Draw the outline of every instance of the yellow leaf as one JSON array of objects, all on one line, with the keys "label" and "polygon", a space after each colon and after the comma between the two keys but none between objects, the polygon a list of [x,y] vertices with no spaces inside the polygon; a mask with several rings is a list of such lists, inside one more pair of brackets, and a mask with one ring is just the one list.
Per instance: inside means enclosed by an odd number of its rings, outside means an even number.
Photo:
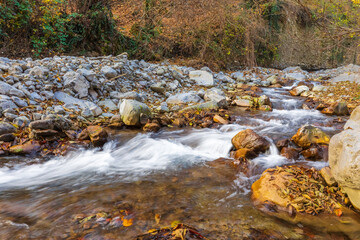
[{"label": "yellow leaf", "polygon": [[155,214],[155,220],[157,224],[159,224],[161,217],[159,214]]},{"label": "yellow leaf", "polygon": [[180,224],[180,221],[176,220],[171,223],[171,227],[175,228],[176,227]]},{"label": "yellow leaf", "polygon": [[123,225],[124,227],[128,227],[132,225],[133,223],[133,219],[129,218],[124,218],[123,221]]}]

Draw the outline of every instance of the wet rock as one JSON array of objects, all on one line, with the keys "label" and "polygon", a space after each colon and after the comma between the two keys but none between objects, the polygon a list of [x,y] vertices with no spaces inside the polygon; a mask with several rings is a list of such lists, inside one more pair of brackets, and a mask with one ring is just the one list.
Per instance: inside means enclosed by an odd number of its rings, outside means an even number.
[{"label": "wet rock", "polygon": [[325,109],[321,110],[321,113],[328,115],[334,115],[334,110],[333,106],[329,106],[331,107],[323,108]]},{"label": "wet rock", "polygon": [[234,156],[235,159],[251,159],[256,157],[258,155],[253,151],[252,150],[245,148],[241,148],[243,149],[239,149],[235,151]]},{"label": "wet rock", "polygon": [[311,125],[303,125],[291,139],[295,142],[294,143],[303,148],[307,148],[311,146],[313,144],[325,144],[325,145],[329,144],[330,139],[329,136],[320,129],[315,127]]},{"label": "wet rock", "polygon": [[328,186],[334,186],[336,183],[336,181],[332,173],[330,168],[329,167],[325,167],[320,170],[320,173],[322,177],[323,177],[325,181]]},{"label": "wet rock", "polygon": [[69,72],[68,72],[63,76],[64,80],[64,86],[69,88],[78,94],[80,98],[86,97],[88,94],[88,89],[90,88],[90,84],[89,83],[84,76],[76,72],[72,71],[71,71]]},{"label": "wet rock", "polygon": [[[107,141],[108,134],[106,130],[105,130],[100,126],[88,126],[87,128],[80,133],[80,135],[87,135],[95,147],[103,146]],[[83,136],[81,139],[81,140],[85,140]],[[85,134],[84,132],[85,130]]]},{"label": "wet rock", "polygon": [[280,140],[276,142],[276,146],[280,152],[282,149],[282,148],[287,147],[289,146],[290,142],[290,140],[288,139],[284,139]]},{"label": "wet rock", "polygon": [[227,106],[227,102],[225,93],[221,90],[217,88],[211,88],[205,92],[204,99],[207,101],[215,101],[219,107],[223,108],[223,107]]},{"label": "wet rock", "polygon": [[322,110],[326,108],[326,106],[322,103],[320,103],[316,106],[316,110],[322,111]]},{"label": "wet rock", "polygon": [[299,157],[299,150],[291,147],[283,147],[281,150],[281,155],[288,159],[293,160],[297,160]]},{"label": "wet rock", "polygon": [[9,152],[12,154],[22,155],[27,154],[34,154],[40,151],[41,151],[41,146],[39,142],[38,141],[30,140],[23,144],[10,147]]},{"label": "wet rock", "polygon": [[212,74],[206,71],[203,71],[200,70],[196,71],[192,71],[189,73],[189,77],[190,79],[195,81],[197,85],[203,86],[210,87],[215,85],[214,79]]},{"label": "wet rock", "polygon": [[293,88],[290,92],[290,94],[294,96],[298,96],[304,92],[307,91],[309,91],[309,88],[306,86],[300,86]]},{"label": "wet rock", "polygon": [[147,132],[156,132],[160,130],[160,125],[157,123],[147,123],[143,128],[144,131]]},{"label": "wet rock", "polygon": [[32,130],[29,137],[31,139],[39,139],[46,138],[59,137],[61,136],[59,132],[55,130],[51,129],[46,129],[44,130]]},{"label": "wet rock", "polygon": [[260,96],[257,100],[257,103],[259,107],[266,105],[271,107],[272,105],[269,97],[265,95]]},{"label": "wet rock", "polygon": [[315,146],[313,147],[309,147],[311,148],[302,151],[301,153],[307,160],[311,160],[315,161],[317,160],[328,161],[328,146]]},{"label": "wet rock", "polygon": [[119,107],[120,111],[119,110],[122,121],[129,126],[133,126],[140,125],[141,123],[141,115],[145,116],[149,118],[151,117],[151,111],[149,107],[145,104],[134,100],[124,99],[121,103]]},{"label": "wet rock", "polygon": [[8,133],[0,135],[0,143],[1,141],[6,142],[10,142],[14,140],[15,140],[15,135],[12,133]]},{"label": "wet rock", "polygon": [[1,135],[9,133],[14,133],[16,132],[16,128],[12,125],[6,122],[0,122],[0,135]]},{"label": "wet rock", "polygon": [[240,107],[251,107],[253,106],[253,102],[251,100],[245,99],[237,99],[235,100],[234,100],[232,104]]},{"label": "wet rock", "polygon": [[270,143],[263,137],[262,137],[250,129],[247,129],[240,132],[232,138],[232,143],[236,150],[241,149],[247,148],[256,153],[263,152],[264,152],[270,147]]},{"label": "wet rock", "polygon": [[259,110],[262,111],[272,111],[272,107],[267,105],[263,105],[259,107]]}]

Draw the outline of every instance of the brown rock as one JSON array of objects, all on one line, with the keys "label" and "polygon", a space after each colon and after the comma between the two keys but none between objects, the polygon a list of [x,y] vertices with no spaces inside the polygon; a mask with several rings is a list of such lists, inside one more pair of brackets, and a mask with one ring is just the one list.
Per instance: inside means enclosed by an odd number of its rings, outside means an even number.
[{"label": "brown rock", "polygon": [[224,125],[229,124],[229,122],[220,116],[219,115],[215,115],[213,118],[213,120],[214,122],[224,124]]},{"label": "brown rock", "polygon": [[234,154],[234,158],[237,159],[250,159],[256,157],[256,154],[254,152],[249,149],[245,148],[241,149],[238,149]]},{"label": "brown rock", "polygon": [[283,147],[281,151],[281,155],[287,158],[288,159],[293,159],[295,160],[299,158],[299,151],[297,149],[290,147]]},{"label": "brown rock", "polygon": [[303,148],[307,148],[311,146],[313,144],[329,144],[330,139],[328,135],[318,128],[315,127],[311,125],[303,125],[292,138],[293,141],[299,146]]},{"label": "brown rock", "polygon": [[252,130],[251,129],[247,129],[240,132],[232,138],[232,143],[236,150],[246,148],[256,153],[263,152],[264,152],[269,148],[270,144],[265,138],[260,136]]},{"label": "brown rock", "polygon": [[153,123],[148,123],[143,127],[143,131],[148,132],[156,132],[160,130],[160,125],[157,123],[151,122]]},{"label": "brown rock", "polygon": [[47,130],[32,130],[30,136],[30,138],[36,139],[50,137],[59,136],[60,133],[58,131],[50,129],[45,129]]},{"label": "brown rock", "polygon": [[263,105],[259,107],[259,110],[262,111],[272,111],[272,107],[268,105]]},{"label": "brown rock", "polygon": [[279,150],[280,151],[283,149],[281,148],[288,147],[290,143],[290,140],[288,139],[284,139],[277,141],[276,146]]},{"label": "brown rock", "polygon": [[316,110],[322,111],[322,110],[326,108],[326,107],[323,103],[319,103],[316,108]]},{"label": "brown rock", "polygon": [[89,135],[90,139],[94,146],[100,146],[104,145],[107,141],[108,133],[100,126],[88,126],[87,129],[87,131]]},{"label": "brown rock", "polygon": [[173,125],[178,126],[176,127],[181,127],[185,125],[186,125],[185,120],[182,118],[177,118],[173,120]]},{"label": "brown rock", "polygon": [[31,154],[39,152],[41,150],[41,146],[39,142],[37,141],[31,140],[21,145],[17,145],[10,147],[9,152],[12,154]]},{"label": "brown rock", "polygon": [[325,108],[320,112],[327,115],[333,115],[334,113],[334,109],[331,105],[330,107]]},{"label": "brown rock", "polygon": [[315,146],[301,152],[302,155],[308,160],[319,160],[328,161],[328,146]]}]

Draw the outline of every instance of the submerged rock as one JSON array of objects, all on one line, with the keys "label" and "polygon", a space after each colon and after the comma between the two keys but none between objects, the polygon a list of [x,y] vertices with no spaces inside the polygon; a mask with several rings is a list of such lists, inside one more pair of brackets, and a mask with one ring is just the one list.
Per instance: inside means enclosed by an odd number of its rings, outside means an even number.
[{"label": "submerged rock", "polygon": [[247,129],[240,132],[232,138],[232,143],[236,150],[243,149],[248,149],[256,153],[265,152],[270,147],[270,143],[263,137],[262,137],[252,130],[251,129]]},{"label": "submerged rock", "polygon": [[294,143],[303,148],[307,148],[309,147],[313,144],[323,144],[328,145],[330,140],[330,137],[324,132],[322,130],[311,125],[303,125],[291,139],[295,142]]}]

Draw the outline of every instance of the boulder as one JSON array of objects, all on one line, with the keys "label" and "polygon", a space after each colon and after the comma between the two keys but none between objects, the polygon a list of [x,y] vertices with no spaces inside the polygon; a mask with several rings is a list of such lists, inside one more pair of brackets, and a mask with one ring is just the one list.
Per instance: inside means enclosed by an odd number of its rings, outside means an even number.
[{"label": "boulder", "polygon": [[263,152],[264,152],[269,149],[270,145],[270,143],[263,137],[262,137],[250,129],[246,129],[246,130],[241,131],[232,138],[232,143],[236,150],[242,149],[246,148],[256,153]]},{"label": "boulder", "polygon": [[303,85],[304,86],[298,86],[294,88],[290,91],[290,94],[294,96],[298,96],[304,92],[309,91],[309,88],[308,87]]},{"label": "boulder", "polygon": [[351,114],[350,118],[349,119],[346,123],[344,127],[344,129],[360,129],[360,106],[359,106],[355,108]]},{"label": "boulder", "polygon": [[203,86],[210,87],[215,85],[214,79],[212,74],[206,71],[203,71],[200,70],[196,71],[192,71],[189,73],[189,77],[190,79],[195,81],[197,85]]},{"label": "boulder", "polygon": [[247,148],[241,148],[243,149],[238,149],[234,154],[234,158],[237,159],[250,159],[255,158],[257,154],[253,151]]},{"label": "boulder", "polygon": [[264,105],[269,106],[271,107],[272,105],[269,97],[265,95],[260,96],[257,100],[257,103],[259,107],[264,106]]},{"label": "boulder", "polygon": [[2,81],[0,81],[0,94],[2,94],[12,96],[23,97],[25,96],[24,92]]},{"label": "boulder", "polygon": [[0,122],[0,135],[11,133],[15,133],[16,132],[16,128],[12,125],[6,122]]},{"label": "boulder", "polygon": [[334,186],[336,183],[336,181],[332,173],[330,168],[329,167],[325,167],[320,170],[320,173],[322,177],[323,177],[325,181],[328,186]]},{"label": "boulder", "polygon": [[291,139],[295,142],[294,143],[303,148],[308,148],[313,144],[321,144],[328,145],[330,140],[330,137],[324,132],[322,130],[311,125],[303,125]]},{"label": "boulder", "polygon": [[225,107],[227,104],[226,96],[224,92],[221,90],[217,88],[211,88],[205,92],[204,99],[207,101],[215,101],[218,105],[220,107]]},{"label": "boulder", "polygon": [[87,97],[88,95],[88,91],[90,87],[90,84],[84,76],[76,72],[72,71],[68,72],[63,76],[64,80],[64,86],[69,88],[78,94],[80,98]]},{"label": "boulder", "polygon": [[133,126],[140,125],[141,123],[141,119],[142,115],[147,117],[150,118],[151,116],[151,111],[150,109],[146,104],[139,102],[135,100],[126,99],[119,103],[120,115],[122,120],[125,124],[129,126]]}]

